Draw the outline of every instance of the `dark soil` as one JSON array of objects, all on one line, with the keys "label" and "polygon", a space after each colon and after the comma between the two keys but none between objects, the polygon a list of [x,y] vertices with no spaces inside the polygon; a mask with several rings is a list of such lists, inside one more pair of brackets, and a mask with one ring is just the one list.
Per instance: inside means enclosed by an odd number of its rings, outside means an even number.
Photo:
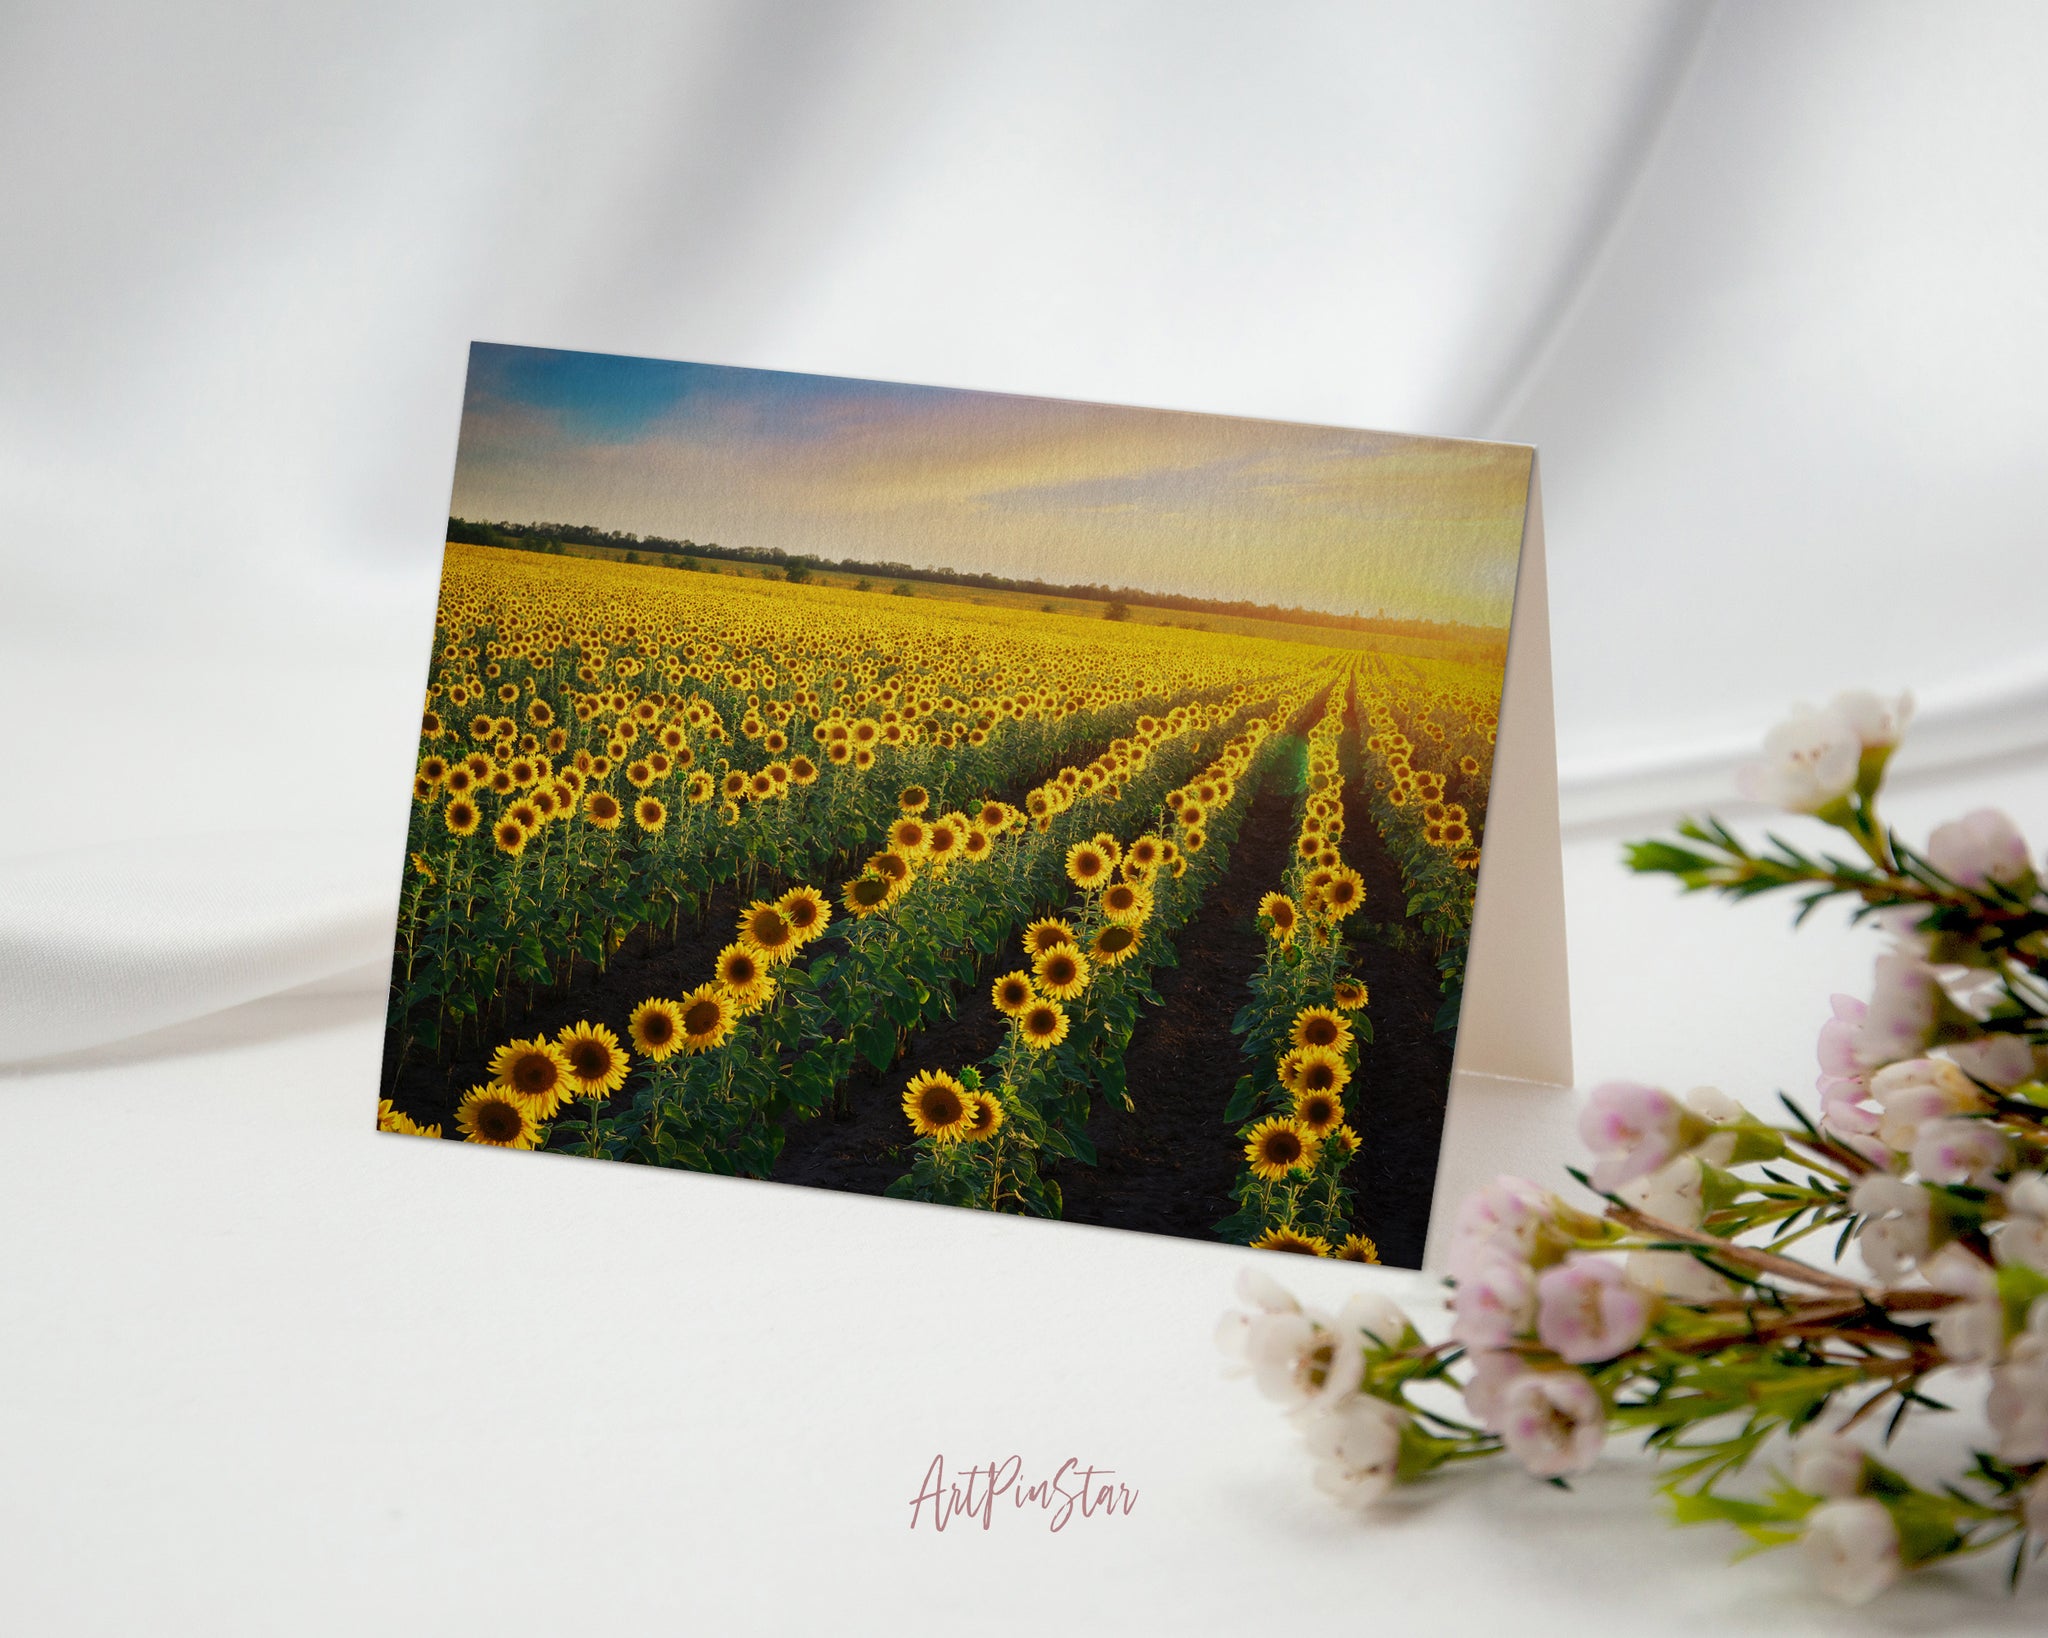
[{"label": "dark soil", "polygon": [[[1344,856],[1366,881],[1365,907],[1349,925],[1353,972],[1367,984],[1374,1041],[1362,1049],[1360,1072],[1345,1098],[1350,1123],[1361,1137],[1361,1151],[1347,1175],[1356,1195],[1355,1228],[1375,1241],[1384,1264],[1412,1268],[1420,1266],[1431,1206],[1449,1086],[1454,1037],[1433,1027],[1441,1003],[1439,974],[1415,924],[1404,915],[1407,897],[1397,865],[1384,846],[1356,778],[1346,778]],[[1362,923],[1401,927],[1414,946],[1404,950],[1375,938]],[[1346,771],[1359,767],[1359,728],[1354,705],[1346,723]]]},{"label": "dark soil", "polygon": [[1215,1225],[1235,1209],[1229,1190],[1238,1172],[1240,1145],[1224,1111],[1247,1066],[1231,1024],[1265,955],[1265,941],[1256,924],[1258,900],[1281,880],[1294,838],[1293,795],[1270,781],[1255,793],[1232,850],[1229,869],[1178,937],[1179,965],[1154,971],[1154,985],[1162,1004],[1141,1015],[1126,1052],[1127,1081],[1136,1110],[1106,1104],[1097,1109],[1086,1131],[1099,1153],[1096,1167],[1063,1162],[1058,1172],[1067,1220],[1215,1241]]}]

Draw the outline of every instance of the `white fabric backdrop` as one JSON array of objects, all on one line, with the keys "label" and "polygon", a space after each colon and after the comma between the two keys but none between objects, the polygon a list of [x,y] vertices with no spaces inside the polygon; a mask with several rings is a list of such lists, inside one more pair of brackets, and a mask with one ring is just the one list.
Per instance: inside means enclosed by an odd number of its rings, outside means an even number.
[{"label": "white fabric backdrop", "polygon": [[[1943,619],[2040,595],[2048,10],[1995,4],[864,5],[860,4],[272,8],[13,5],[0,29],[0,672],[14,770],[0,814],[0,1061],[16,1060],[0,1174],[10,1384],[0,1411],[0,1614],[21,1631],[438,1629],[811,1624],[838,1586],[844,1625],[922,1624],[899,1589],[940,1561],[881,1534],[936,1443],[1124,1448],[1157,1507],[1052,1578],[1040,1539],[946,1553],[938,1591],[1008,1600],[987,1622],[1228,1626],[1274,1608],[1269,1572],[1218,1578],[1238,1542],[1270,1558],[1305,1614],[1468,1629],[1537,1610],[1565,1630],[1659,1606],[1668,1631],[1757,1626],[1796,1566],[1722,1571],[1719,1540],[1666,1537],[1614,1486],[1580,1509],[1506,1489],[1517,1531],[1489,1537],[1460,1502],[1344,1548],[1264,1412],[1212,1387],[1199,1351],[1231,1254],[775,1191],[381,1143],[363,1129],[466,344],[475,337],[1523,440],[1544,451],[1580,1069],[1755,1088],[1801,1083],[1826,989],[1861,986],[1869,951],[1835,929],[1772,945],[1772,912],[1685,905],[1613,869],[1614,820],[1722,791],[1729,757],[1792,698],[1855,683],[1916,687],[1927,705],[1902,818],[1994,799],[2048,829],[2048,639],[2019,613],[1961,641]],[[1961,1613],[1950,1586],[1895,1604],[1886,1621],[2000,1630],[2011,1607]],[[1588,1517],[1617,1532],[1592,1579],[1549,1563]],[[815,1356],[871,1359],[842,1402],[811,1398]],[[945,1247],[946,1276],[907,1295],[872,1275]],[[793,1586],[772,1557],[778,1525],[817,1576]],[[590,1528],[614,1579],[568,1575]]]}]

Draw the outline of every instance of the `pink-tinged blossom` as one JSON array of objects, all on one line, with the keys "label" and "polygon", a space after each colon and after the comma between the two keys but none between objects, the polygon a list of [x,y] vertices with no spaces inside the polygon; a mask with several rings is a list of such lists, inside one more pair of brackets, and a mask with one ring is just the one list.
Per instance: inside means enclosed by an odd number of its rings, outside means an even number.
[{"label": "pink-tinged blossom", "polygon": [[2008,1158],[2009,1144],[2005,1134],[1995,1125],[1985,1121],[1946,1116],[1924,1124],[1916,1134],[1911,1154],[1912,1168],[1923,1180],[1944,1185],[1967,1184],[1983,1185],[1992,1182]]},{"label": "pink-tinged blossom", "polygon": [[1641,1340],[1653,1315],[1651,1298],[1628,1280],[1621,1264],[1612,1258],[1576,1252],[1568,1260],[1545,1271],[1537,1280],[1537,1335],[1542,1344],[1565,1361],[1579,1365],[1614,1359]]},{"label": "pink-tinged blossom", "polygon": [[1473,1368],[1462,1394],[1469,1413],[1489,1432],[1499,1433],[1502,1429],[1505,1397],[1508,1387],[1532,1369],[1519,1354],[1504,1350],[1473,1352],[1469,1357]]},{"label": "pink-tinged blossom", "polygon": [[1842,713],[1832,708],[1818,712],[1802,705],[1764,737],[1762,757],[1737,768],[1737,787],[1744,797],[1794,812],[1815,813],[1844,799],[1856,784],[1863,747],[1855,727]]},{"label": "pink-tinged blossom", "polygon": [[1578,1135],[1596,1157],[1591,1176],[1593,1187],[1607,1193],[1662,1168],[1687,1148],[1687,1112],[1675,1097],[1659,1088],[1614,1081],[1594,1088],[1578,1120]]},{"label": "pink-tinged blossom", "polygon": [[1791,1483],[1801,1491],[1828,1499],[1842,1499],[1860,1494],[1866,1470],[1865,1452],[1852,1441],[1832,1431],[1815,1430],[1802,1433],[1791,1443]]},{"label": "pink-tinged blossom", "polygon": [[1534,1476],[1548,1479],[1584,1472],[1594,1466],[1605,1440],[1606,1408],[1597,1390],[1585,1377],[1571,1371],[1530,1371],[1511,1381],[1502,1393],[1499,1409],[1500,1433],[1507,1450]]},{"label": "pink-tinged blossom", "polygon": [[[1858,1057],[1858,1042],[1868,1009],[1860,999],[1839,994],[1831,997],[1832,1016],[1822,1027],[1816,1047],[1820,1073],[1815,1084],[1821,1098],[1819,1122],[1822,1129],[1837,1138],[1861,1140],[1875,1136],[1879,1115],[1869,1098],[1868,1080]],[[1854,1145],[1862,1153],[1869,1145],[1859,1142]]]},{"label": "pink-tinged blossom", "polygon": [[1887,1066],[1871,1077],[1871,1097],[1881,1110],[1878,1138],[1888,1147],[1903,1154],[1911,1152],[1924,1125],[1954,1115],[1978,1112],[1987,1107],[1980,1091],[1956,1065],[1943,1059],[1917,1058]]},{"label": "pink-tinged blossom", "polygon": [[1875,964],[1874,992],[1857,1039],[1857,1058],[1865,1071],[1919,1056],[1933,1039],[1942,995],[1933,968],[1910,955],[1893,954],[1879,957]]},{"label": "pink-tinged blossom", "polygon": [[1225,1361],[1225,1375],[1242,1376],[1249,1371],[1248,1349],[1254,1325],[1263,1318],[1279,1314],[1299,1314],[1300,1306],[1294,1297],[1262,1270],[1246,1267],[1240,1269],[1237,1281],[1237,1295],[1246,1308],[1228,1310],[1220,1317],[1214,1333],[1214,1340]]},{"label": "pink-tinged blossom", "polygon": [[1969,1077],[1990,1086],[2006,1090],[2033,1077],[2037,1068],[2034,1051],[2025,1039],[2014,1033],[2002,1032],[1975,1040],[1951,1044],[1944,1049],[1951,1060]]},{"label": "pink-tinged blossom", "polygon": [[1856,1240],[1865,1262],[1879,1279],[1890,1283],[1901,1278],[1932,1253],[1931,1201],[1925,1188],[1889,1174],[1871,1174],[1858,1181],[1851,1195],[1851,1208],[1864,1219]]},{"label": "pink-tinged blossom", "polygon": [[1454,1220],[1447,1272],[1453,1280],[1463,1281],[1469,1270],[1501,1254],[1526,1262],[1540,1230],[1552,1217],[1556,1203],[1553,1195],[1518,1177],[1503,1176],[1463,1201]]},{"label": "pink-tinged blossom", "polygon": [[1468,1349],[1497,1349],[1528,1333],[1534,1322],[1536,1302],[1534,1274],[1529,1265],[1503,1253],[1471,1265],[1459,1280],[1453,1300],[1452,1337]]},{"label": "pink-tinged blossom", "polygon": [[1405,1413],[1385,1401],[1360,1394],[1329,1414],[1314,1417],[1303,1425],[1303,1439],[1315,1461],[1314,1480],[1319,1489],[1347,1506],[1366,1506],[1384,1496],[1397,1481],[1402,1433],[1409,1419]]},{"label": "pink-tinged blossom", "polygon": [[1981,891],[1994,881],[2011,887],[2026,880],[2033,873],[2026,842],[2011,820],[1998,809],[1982,808],[1933,829],[1925,849],[1928,861],[1939,872],[1966,889]]},{"label": "pink-tinged blossom", "polygon": [[1845,1604],[1862,1605],[1896,1581],[1902,1570],[1901,1545],[1896,1526],[1888,1510],[1876,1500],[1859,1497],[1827,1501],[1808,1515],[1802,1541],[1811,1574],[1821,1590]]}]

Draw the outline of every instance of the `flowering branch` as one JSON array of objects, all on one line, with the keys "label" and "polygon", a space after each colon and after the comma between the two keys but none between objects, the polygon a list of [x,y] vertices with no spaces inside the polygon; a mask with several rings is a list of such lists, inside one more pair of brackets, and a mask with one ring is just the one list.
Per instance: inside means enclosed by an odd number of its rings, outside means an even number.
[{"label": "flowering branch", "polygon": [[[1908,1568],[2010,1545],[2012,1581],[2048,1538],[2048,895],[2024,841],[2006,816],[1984,809],[1936,829],[1918,851],[1882,823],[1877,798],[1911,702],[1848,694],[1775,729],[1742,779],[1743,792],[1830,824],[1853,842],[1864,863],[1770,839],[1754,849],[1713,818],[1680,824],[1683,841],[1635,843],[1628,864],[1736,899],[1784,889],[1801,896],[1795,925],[1825,901],[1846,897],[1888,934],[1869,1002],[1837,996],[1820,1034],[1817,1115],[1782,1097],[1786,1119],[1768,1122],[1715,1088],[1685,1094],[1621,1082],[1595,1088],[1579,1122],[1593,1165],[1572,1175],[1602,1202],[1596,1213],[1519,1179],[1504,1178],[1465,1203],[1451,1232],[1451,1338],[1429,1344],[1394,1304],[1366,1293],[1333,1316],[1307,1311],[1265,1276],[1249,1270],[1219,1343],[1300,1420],[1323,1489],[1358,1504],[1455,1462],[1504,1453],[1556,1483],[1592,1466],[1610,1434],[1633,1433],[1669,1463],[1663,1488],[1678,1521],[1733,1524],[1761,1547],[1801,1543],[1823,1588],[1852,1603],[1868,1600]],[[1911,1414],[1946,1410],[1931,1381],[1988,1371],[1991,1448],[1969,1451],[1946,1478],[1922,1485],[1879,1460],[1861,1436],[1888,1443]],[[1787,1459],[1759,1494],[1733,1488],[1780,1439]],[[1823,1229],[1838,1230],[1827,1261],[1791,1254]],[[1461,1393],[1469,1423],[1444,1414],[1443,1390]]]}]

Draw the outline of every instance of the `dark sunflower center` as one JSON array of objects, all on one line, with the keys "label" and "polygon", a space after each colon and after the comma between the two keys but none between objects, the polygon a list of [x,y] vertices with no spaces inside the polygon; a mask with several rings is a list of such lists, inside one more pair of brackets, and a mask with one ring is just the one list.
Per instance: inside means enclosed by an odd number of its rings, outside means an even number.
[{"label": "dark sunflower center", "polygon": [[1301,1143],[1294,1133],[1282,1130],[1269,1134],[1264,1146],[1266,1159],[1273,1164],[1290,1165],[1299,1160],[1303,1152]]},{"label": "dark sunflower center", "polygon": [[642,1032],[645,1038],[655,1045],[663,1044],[672,1037],[674,1026],[670,1015],[665,1012],[657,1011],[647,1015],[642,1024]]},{"label": "dark sunflower center", "polygon": [[706,999],[693,1003],[683,1014],[683,1027],[690,1034],[696,1036],[706,1035],[715,1028],[721,1018],[722,1010],[714,1000]]},{"label": "dark sunflower center", "polygon": [[586,1038],[577,1040],[570,1046],[568,1054],[574,1073],[583,1080],[600,1080],[610,1073],[612,1056],[602,1042]]},{"label": "dark sunflower center", "polygon": [[887,894],[888,884],[884,879],[878,877],[863,879],[855,884],[854,896],[857,902],[866,906],[871,906],[881,903]]},{"label": "dark sunflower center", "polygon": [[958,1123],[964,1113],[963,1105],[958,1095],[946,1086],[927,1087],[920,1095],[919,1104],[920,1110],[927,1123],[936,1126],[948,1126]]},{"label": "dark sunflower center", "polygon": [[727,982],[736,987],[742,987],[752,983],[758,974],[758,968],[752,960],[743,956],[732,958],[728,964],[726,974]]},{"label": "dark sunflower center", "polygon": [[790,924],[779,911],[770,910],[758,913],[750,920],[749,930],[756,942],[768,949],[776,949],[789,940],[791,929]]},{"label": "dark sunflower center", "polygon": [[1098,947],[1105,952],[1113,954],[1129,948],[1135,942],[1136,934],[1126,927],[1115,926],[1105,929],[1098,939]]},{"label": "dark sunflower center", "polygon": [[532,1053],[522,1056],[514,1065],[511,1078],[513,1085],[523,1092],[530,1094],[543,1094],[553,1087],[558,1077],[558,1067],[552,1059],[542,1054]]},{"label": "dark sunflower center", "polygon": [[475,1124],[479,1132],[489,1140],[502,1143],[511,1141],[520,1133],[522,1123],[519,1112],[503,1102],[491,1101],[480,1105],[475,1118]]},{"label": "dark sunflower center", "polygon": [[1307,1066],[1302,1075],[1303,1090],[1318,1092],[1331,1090],[1335,1083],[1335,1069],[1330,1063],[1318,1061]]},{"label": "dark sunflower center", "polygon": [[1303,1029],[1303,1044],[1314,1046],[1329,1046],[1334,1044],[1337,1038],[1337,1028],[1330,1019],[1315,1017],[1307,1021]]}]

